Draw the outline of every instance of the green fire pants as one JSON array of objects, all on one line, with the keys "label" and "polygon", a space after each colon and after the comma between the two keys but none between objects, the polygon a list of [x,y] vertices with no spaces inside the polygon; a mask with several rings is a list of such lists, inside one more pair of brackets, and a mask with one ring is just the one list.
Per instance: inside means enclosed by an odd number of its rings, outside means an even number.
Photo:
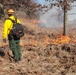
[{"label": "green fire pants", "polygon": [[21,59],[21,52],[19,42],[20,44],[20,40],[16,40],[12,39],[13,40],[9,40],[10,49],[12,50],[12,54],[13,54],[15,60],[18,61]]}]

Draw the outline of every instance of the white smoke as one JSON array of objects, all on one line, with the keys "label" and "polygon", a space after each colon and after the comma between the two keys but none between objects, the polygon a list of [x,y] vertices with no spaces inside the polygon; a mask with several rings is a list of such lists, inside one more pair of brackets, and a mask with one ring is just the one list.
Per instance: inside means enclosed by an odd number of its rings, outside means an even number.
[{"label": "white smoke", "polygon": [[50,28],[48,27],[53,28],[58,27],[62,27],[63,21],[63,13],[62,9],[56,6],[53,7],[53,8],[49,10],[44,14],[42,15],[41,13],[40,18],[39,26],[44,27]]}]

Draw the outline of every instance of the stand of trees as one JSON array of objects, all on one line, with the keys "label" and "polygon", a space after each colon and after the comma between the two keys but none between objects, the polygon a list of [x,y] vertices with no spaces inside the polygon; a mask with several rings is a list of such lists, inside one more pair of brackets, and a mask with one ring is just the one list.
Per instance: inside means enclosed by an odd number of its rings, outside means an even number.
[{"label": "stand of trees", "polygon": [[15,10],[15,11],[19,11],[20,10],[26,13],[27,17],[32,18],[38,16],[36,14],[38,11],[38,9],[39,11],[42,6],[35,1],[37,0],[0,0],[0,19],[6,14],[8,9],[11,8]]},{"label": "stand of trees", "polygon": [[[7,10],[10,8],[14,9],[15,11],[19,11],[20,10],[26,13],[27,17],[32,18],[38,17],[38,12],[40,11],[44,11],[42,9],[46,8],[46,12],[48,9],[49,8],[45,5],[41,6],[43,5],[37,3],[37,0],[0,0],[0,19],[5,16],[6,13],[7,15]],[[66,5],[67,9],[71,9],[68,7],[70,7],[68,3],[71,2],[75,1],[74,0],[55,0],[55,1],[57,1],[57,3],[55,4],[50,3],[53,1],[54,1],[54,0],[44,0],[49,2],[52,8],[53,5],[57,5],[62,7],[64,10],[65,3]],[[67,3],[64,2],[66,1]]]}]

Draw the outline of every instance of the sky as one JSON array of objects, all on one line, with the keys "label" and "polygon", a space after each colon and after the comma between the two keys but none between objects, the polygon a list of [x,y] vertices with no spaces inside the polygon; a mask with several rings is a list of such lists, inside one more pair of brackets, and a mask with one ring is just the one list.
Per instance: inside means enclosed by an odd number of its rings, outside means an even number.
[{"label": "sky", "polygon": [[45,0],[36,0],[39,2],[37,3],[44,4],[45,2]]}]

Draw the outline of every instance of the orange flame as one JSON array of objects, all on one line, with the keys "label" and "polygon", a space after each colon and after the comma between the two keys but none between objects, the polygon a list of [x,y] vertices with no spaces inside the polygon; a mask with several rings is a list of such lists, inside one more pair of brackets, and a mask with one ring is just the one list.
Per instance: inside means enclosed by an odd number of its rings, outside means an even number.
[{"label": "orange flame", "polygon": [[24,43],[22,43],[18,44],[22,47],[24,46]]},{"label": "orange flame", "polygon": [[36,25],[38,25],[39,21],[35,19],[34,18],[33,23]]},{"label": "orange flame", "polygon": [[63,35],[59,36],[57,39],[53,39],[52,44],[58,44],[69,43],[71,39],[67,36],[61,36]]}]

